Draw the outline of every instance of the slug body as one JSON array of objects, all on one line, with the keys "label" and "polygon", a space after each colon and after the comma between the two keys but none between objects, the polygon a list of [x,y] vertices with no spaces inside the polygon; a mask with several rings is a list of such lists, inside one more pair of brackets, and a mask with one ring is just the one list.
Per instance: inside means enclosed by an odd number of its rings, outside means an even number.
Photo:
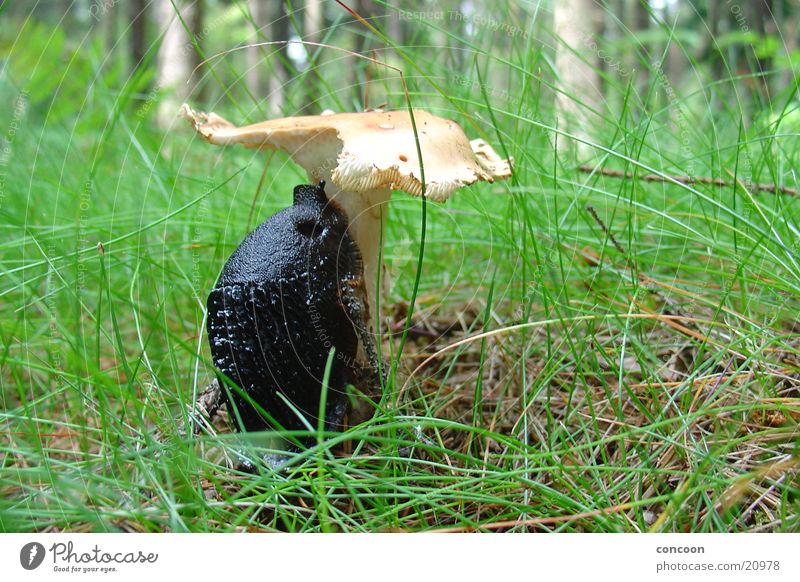
[{"label": "slug body", "polygon": [[361,282],[362,268],[359,251],[347,231],[348,222],[343,212],[328,200],[322,182],[317,186],[304,185],[294,188],[294,205],[272,216],[249,234],[228,260],[216,285],[208,297],[208,333],[213,362],[220,374],[220,382],[232,422],[241,429],[252,431],[279,428],[299,430],[317,429],[324,376],[331,349],[335,349],[328,381],[324,418],[326,430],[339,430],[347,404],[345,389],[348,383],[355,383],[361,305],[354,292]]}]

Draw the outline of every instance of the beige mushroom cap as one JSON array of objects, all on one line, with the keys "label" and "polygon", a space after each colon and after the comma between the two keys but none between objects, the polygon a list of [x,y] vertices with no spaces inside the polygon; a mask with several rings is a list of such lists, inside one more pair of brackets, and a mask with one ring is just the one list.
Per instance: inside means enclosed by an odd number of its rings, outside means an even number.
[{"label": "beige mushroom cap", "polygon": [[[287,153],[307,171],[311,180],[328,179],[342,191],[363,192],[384,188],[403,191],[418,196],[422,194],[419,159],[410,116],[407,111],[373,111],[357,113],[343,113],[275,119],[241,127],[237,127],[216,114],[196,112],[184,103],[180,115],[189,119],[196,131],[209,142],[217,145],[240,144],[254,148],[278,149]],[[485,141],[477,139],[470,142],[459,125],[454,122],[416,109],[414,115],[424,166],[427,198],[443,202],[457,189],[480,180],[490,182],[511,177],[511,162],[501,158]]]}]

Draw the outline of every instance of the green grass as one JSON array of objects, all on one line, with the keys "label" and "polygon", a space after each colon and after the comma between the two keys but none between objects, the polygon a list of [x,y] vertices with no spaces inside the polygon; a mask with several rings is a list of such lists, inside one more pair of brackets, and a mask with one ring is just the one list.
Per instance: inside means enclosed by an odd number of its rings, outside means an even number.
[{"label": "green grass", "polygon": [[[800,531],[800,323],[800,202],[796,196],[753,192],[747,185],[761,181],[795,187],[799,153],[796,87],[784,87],[752,111],[740,80],[713,81],[697,62],[670,102],[655,67],[644,91],[608,76],[608,109],[594,118],[593,165],[630,172],[738,178],[738,187],[649,182],[582,173],[570,131],[555,121],[551,38],[539,12],[514,4],[492,15],[499,21],[523,23],[538,34],[510,39],[479,26],[472,35],[437,21],[411,21],[400,58],[414,105],[459,121],[471,137],[483,137],[516,160],[513,180],[463,189],[444,205],[427,203],[425,244],[413,322],[434,334],[411,334],[398,359],[399,335],[384,333],[383,354],[397,367],[373,419],[295,456],[284,471],[246,474],[229,467],[239,453],[265,440],[222,433],[181,436],[188,407],[213,377],[203,324],[205,299],[226,259],[248,230],[248,217],[266,157],[256,152],[209,147],[180,122],[166,134],[154,127],[159,94],[147,91],[148,70],[131,77],[91,30],[76,36],[32,20],[0,32],[0,131],[11,154],[1,159],[0,238],[0,531],[413,531],[441,529],[535,531]],[[384,301],[383,323],[402,330],[420,259],[422,202],[398,193],[391,204],[384,251],[392,286]],[[197,105],[243,123],[264,115],[233,77],[245,69],[239,53],[218,63]],[[253,214],[259,222],[290,203],[291,188],[306,178],[278,153],[268,168]],[[344,83],[343,63],[327,61],[314,85],[319,94],[313,108],[356,109],[360,89]],[[395,73],[387,75],[370,89],[397,109],[406,105]],[[306,77],[292,79],[286,114],[297,110]],[[363,27],[339,22],[325,41],[333,44]],[[442,55],[425,47],[433,42],[463,49]],[[206,53],[232,47],[219,33]]]}]

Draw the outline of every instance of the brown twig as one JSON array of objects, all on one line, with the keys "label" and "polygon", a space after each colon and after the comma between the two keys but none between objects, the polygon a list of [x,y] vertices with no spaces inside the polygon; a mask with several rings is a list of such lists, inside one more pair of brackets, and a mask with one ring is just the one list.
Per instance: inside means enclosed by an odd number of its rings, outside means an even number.
[{"label": "brown twig", "polygon": [[626,256],[629,263],[633,263],[634,269],[636,269],[635,262],[632,257],[627,255],[626,251],[618,241],[614,235],[599,216],[593,206],[589,204],[586,208],[596,222],[604,232],[618,251],[624,256]]},{"label": "brown twig", "polygon": [[[640,180],[651,182],[664,182],[675,181],[684,184],[696,184],[698,183],[719,186],[728,187],[735,185],[733,181],[727,181],[720,178],[713,178],[702,176],[646,174],[636,174],[619,170],[604,168],[596,168],[589,165],[581,165],[578,170],[585,173],[593,173],[616,178],[634,178]],[[756,191],[764,191],[774,193],[781,193],[793,196],[798,196],[797,189],[774,184],[756,183],[748,183],[747,186]]]}]

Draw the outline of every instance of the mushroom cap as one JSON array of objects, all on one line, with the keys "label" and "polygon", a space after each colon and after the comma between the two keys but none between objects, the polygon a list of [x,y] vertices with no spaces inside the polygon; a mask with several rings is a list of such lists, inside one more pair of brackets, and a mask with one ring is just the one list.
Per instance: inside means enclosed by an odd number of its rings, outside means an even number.
[{"label": "mushroom cap", "polygon": [[[416,196],[421,195],[420,165],[409,111],[375,111],[280,118],[240,127],[235,126],[215,113],[196,112],[185,104],[181,108],[181,115],[187,118],[202,137],[211,143],[219,145],[240,144],[253,148],[276,149],[286,152],[307,171],[312,182],[329,178],[341,191],[364,192],[382,188],[401,190]],[[426,196],[434,201],[445,201],[456,189],[481,180],[490,182],[511,177],[511,163],[498,155],[485,141],[478,139],[470,141],[457,123],[420,110],[413,110],[424,165]]]}]

